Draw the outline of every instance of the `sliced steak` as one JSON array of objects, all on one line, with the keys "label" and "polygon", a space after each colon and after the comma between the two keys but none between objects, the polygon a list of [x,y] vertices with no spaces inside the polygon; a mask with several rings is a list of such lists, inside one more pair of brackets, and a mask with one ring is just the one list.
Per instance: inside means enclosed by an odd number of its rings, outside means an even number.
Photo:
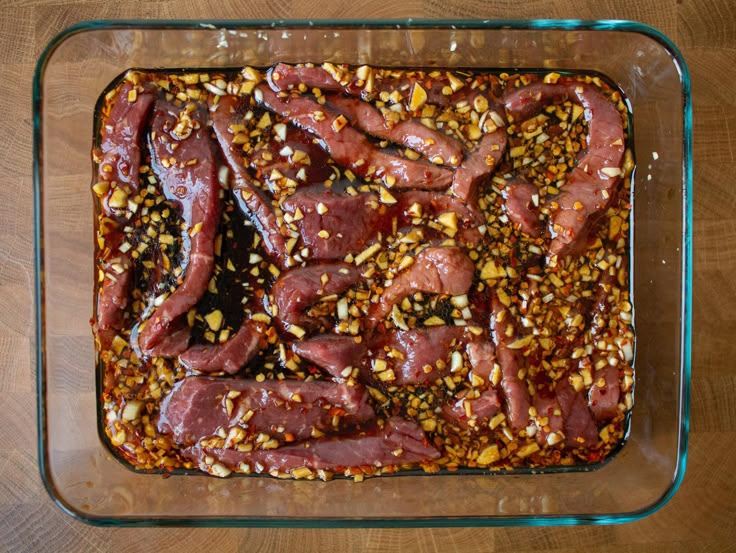
[{"label": "sliced steak", "polygon": [[583,447],[590,448],[598,442],[598,429],[588,408],[588,403],[584,395],[580,392],[576,392],[569,382],[567,378],[563,378],[558,383],[555,390],[556,398],[562,412],[564,428],[565,442],[568,447]]},{"label": "sliced steak", "polygon": [[299,357],[315,364],[326,371],[335,378],[344,379],[343,371],[349,367],[358,367],[366,353],[367,349],[364,340],[357,343],[355,337],[332,334],[325,334],[301,341],[294,342],[292,349]]},{"label": "sliced steak", "polygon": [[564,435],[564,421],[562,411],[559,403],[554,393],[550,393],[538,392],[533,399],[533,404],[537,413],[534,421],[537,427],[536,439],[539,445],[554,445],[563,441]]},{"label": "sliced steak", "polygon": [[159,180],[165,196],[178,205],[191,242],[183,282],[154,312],[139,335],[139,345],[145,354],[155,356],[171,356],[181,353],[186,349],[188,341],[188,330],[182,316],[196,304],[206,290],[214,265],[214,241],[218,226],[221,207],[214,146],[207,131],[205,113],[199,108],[191,112],[160,99],[156,104],[151,124],[150,145],[153,169]]},{"label": "sliced steak", "polygon": [[384,215],[381,211],[369,207],[369,202],[378,205],[376,194],[361,194],[354,196],[336,193],[329,190],[308,190],[291,195],[282,204],[283,212],[293,217],[299,212],[303,215],[292,223],[298,228],[302,246],[309,248],[309,258],[317,260],[327,260],[342,259],[349,253],[356,253],[362,250],[373,241],[378,231],[381,220]]},{"label": "sliced steak", "polygon": [[395,417],[388,420],[382,429],[372,432],[326,439],[305,441],[304,443],[281,447],[271,450],[256,450],[248,452],[241,452],[236,449],[208,448],[197,446],[183,450],[183,454],[197,461],[201,469],[214,474],[212,467],[212,458],[228,469],[243,470],[246,465],[249,472],[268,472],[273,470],[288,472],[298,468],[305,467],[316,470],[342,471],[363,466],[389,466],[430,461],[440,457],[440,453],[427,440],[423,432],[415,423]]},{"label": "sliced steak", "polygon": [[461,143],[440,131],[431,129],[414,118],[393,122],[386,119],[379,109],[369,103],[354,97],[349,97],[342,95],[330,95],[327,99],[328,105],[345,116],[353,126],[373,136],[385,139],[397,144],[407,147],[421,154],[434,163],[444,165],[456,166],[463,160],[463,147]]},{"label": "sliced steak", "polygon": [[470,429],[475,430],[480,430],[488,426],[489,421],[500,411],[501,403],[496,391],[492,389],[487,389],[480,393],[479,397],[470,399],[463,398],[447,404],[442,409],[442,416],[449,422],[464,430]]},{"label": "sliced steak", "polygon": [[228,374],[235,374],[252,359],[265,344],[262,325],[253,321],[245,321],[236,333],[223,343],[217,344],[197,344],[191,347],[179,356],[179,360],[186,368],[196,370],[200,372],[217,372],[222,371]]},{"label": "sliced steak", "polygon": [[[140,149],[141,136],[149,114],[156,98],[156,93],[153,85],[136,86],[126,81],[117,89],[110,112],[101,129],[98,175],[99,181],[111,184],[101,199],[101,206],[104,213],[122,225],[128,222],[125,212],[127,208],[127,199],[139,189]],[[123,327],[132,278],[133,262],[129,255],[118,250],[120,237],[108,235],[104,237],[108,250],[103,268],[104,275],[98,298],[98,314],[97,331],[119,330]],[[115,208],[109,204],[113,194],[118,195],[113,202]]]},{"label": "sliced steak", "polygon": [[303,84],[311,89],[316,87],[324,91],[338,91],[343,90],[344,86],[339,82],[329,73],[321,67],[296,66],[279,63],[268,71],[268,81],[270,86],[276,91],[286,91]]},{"label": "sliced steak", "polygon": [[319,319],[307,316],[304,312],[322,297],[333,294],[339,294],[358,282],[362,278],[359,270],[353,265],[347,263],[337,262],[335,263],[326,263],[291,269],[282,273],[273,285],[271,290],[278,310],[277,318],[288,325],[298,325],[306,329],[318,328],[322,323]]},{"label": "sliced steak", "polygon": [[411,217],[406,215],[407,210],[414,204],[420,204],[423,214],[435,218],[446,213],[456,213],[458,231],[453,238],[459,242],[469,247],[481,244],[484,236],[481,230],[486,223],[484,215],[475,206],[462,201],[456,197],[448,195],[442,195],[427,191],[408,191],[397,195],[397,204],[407,220],[411,222]]},{"label": "sliced steak", "polygon": [[124,327],[124,314],[129,302],[130,288],[132,277],[132,260],[128,254],[119,253],[115,257],[109,258],[104,265],[104,279],[99,293],[97,311],[97,325],[99,330],[120,329]]},{"label": "sliced steak", "polygon": [[545,106],[555,101],[569,99],[578,103],[585,108],[584,115],[588,124],[588,150],[579,159],[576,167],[568,174],[567,182],[555,201],[558,207],[550,215],[549,226],[551,235],[550,252],[555,255],[567,255],[576,253],[585,243],[590,229],[611,203],[617,192],[621,179],[622,171],[621,166],[625,149],[624,142],[623,120],[615,105],[606,98],[596,86],[575,81],[566,81],[558,84],[533,83],[525,87],[511,90],[504,98],[507,112],[515,120],[525,120],[539,112]]},{"label": "sliced steak", "polygon": [[[464,327],[450,326],[439,326],[406,331],[398,330],[375,336],[371,342],[372,360],[369,367],[374,371],[373,377],[394,385],[428,385],[450,372],[450,358],[452,351],[461,348],[466,331]],[[386,361],[385,370],[393,371],[394,378],[385,380],[375,372],[377,358]],[[384,368],[380,362],[377,367]]]},{"label": "sliced steak", "polygon": [[467,293],[471,286],[474,274],[474,264],[460,248],[454,247],[430,247],[417,254],[414,263],[396,276],[383,292],[378,303],[372,305],[369,317],[372,321],[376,322],[384,318],[392,309],[393,305],[401,301],[406,297],[417,292],[440,294],[460,295]]},{"label": "sliced steak", "polygon": [[475,151],[469,154],[454,174],[451,190],[454,195],[463,200],[474,202],[477,196],[478,187],[489,179],[503,157],[506,147],[506,127],[501,127],[490,133],[485,134],[481,139]]},{"label": "sliced steak", "polygon": [[505,200],[505,209],[508,216],[514,225],[519,227],[523,232],[533,237],[538,237],[540,233],[539,208],[538,206],[539,191],[535,185],[527,181],[520,179],[508,183],[504,194]]},{"label": "sliced steak", "polygon": [[171,435],[176,443],[182,446],[193,445],[201,439],[217,435],[219,430],[226,432],[235,427],[241,429],[246,437],[254,437],[261,433],[281,442],[297,441],[309,438],[316,432],[327,433],[348,428],[372,419],[375,413],[368,403],[367,391],[361,387],[323,381],[308,382],[288,380],[283,381],[267,380],[263,382],[242,379],[196,376],[178,381],[162,402],[158,428],[160,432]]},{"label": "sliced steak", "polygon": [[244,164],[242,154],[242,146],[233,143],[235,135],[230,126],[242,123],[243,115],[247,105],[245,99],[234,96],[222,96],[219,101],[216,108],[211,111],[212,125],[222,153],[234,177],[235,183],[235,196],[239,207],[256,227],[259,232],[266,250],[280,266],[284,268],[285,256],[285,240],[282,234],[274,210],[268,197],[255,183]]},{"label": "sliced steak", "polygon": [[413,161],[390,154],[373,146],[364,135],[348,124],[339,120],[342,116],[308,97],[294,96],[282,98],[266,85],[262,84],[256,88],[254,95],[265,107],[282,116],[288,118],[295,124],[321,139],[333,160],[342,166],[350,168],[356,175],[363,177],[367,176],[383,180],[384,183],[397,189],[408,188],[439,190],[447,188],[452,181],[452,171],[423,161]]},{"label": "sliced steak", "polygon": [[588,394],[588,402],[590,410],[597,421],[607,421],[613,418],[618,412],[618,404],[621,396],[619,372],[617,368],[607,365],[594,373],[593,382]]},{"label": "sliced steak", "polygon": [[[500,383],[506,406],[506,414],[511,429],[516,433],[528,426],[529,418],[530,397],[526,384],[520,379],[519,374],[522,358],[520,351],[509,347],[519,336],[515,321],[511,313],[501,302],[496,294],[492,292],[491,305],[491,329],[495,344],[496,357],[501,369],[501,379]],[[508,329],[509,325],[513,331],[509,334]]]},{"label": "sliced steak", "polygon": [[102,181],[113,183],[103,199],[103,208],[108,215],[114,215],[116,208],[109,206],[110,197],[116,188],[123,188],[128,196],[138,190],[140,161],[141,154],[140,147],[142,132],[156,98],[155,88],[149,83],[143,86],[135,86],[126,81],[117,90],[110,112],[101,130],[100,152],[101,158],[98,168],[98,178]]},{"label": "sliced steak", "polygon": [[471,382],[472,376],[476,376],[482,379],[485,384],[490,385],[491,381],[491,375],[496,362],[495,347],[491,342],[474,341],[467,344],[466,350],[469,362],[472,368]]}]

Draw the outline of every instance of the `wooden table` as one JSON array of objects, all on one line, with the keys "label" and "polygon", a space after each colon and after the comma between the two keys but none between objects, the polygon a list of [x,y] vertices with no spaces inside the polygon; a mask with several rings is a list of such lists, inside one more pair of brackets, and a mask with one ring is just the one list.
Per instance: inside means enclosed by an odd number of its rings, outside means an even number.
[{"label": "wooden table", "polygon": [[[202,550],[217,551],[464,551],[608,551],[736,551],[736,430],[731,426],[736,377],[730,358],[736,355],[736,292],[733,276],[736,271],[736,223],[731,211],[736,205],[734,180],[736,117],[736,7],[731,0],[637,0],[622,2],[591,0],[537,0],[530,2],[503,0],[406,0],[399,2],[352,0],[286,0],[274,1],[118,0],[101,6],[94,0],[9,0],[0,7],[0,69],[2,73],[0,175],[0,409],[0,551],[161,551]],[[304,18],[316,15],[323,17],[581,18],[586,19],[622,18],[642,21],[668,34],[683,52],[692,74],[694,102],[694,197],[695,241],[692,415],[688,469],[682,488],[662,510],[639,522],[622,526],[569,528],[312,530],[288,529],[127,529],[95,528],[72,520],[52,503],[41,482],[37,466],[33,288],[32,143],[31,84],[35,61],[50,39],[67,26],[80,20],[106,18]]]}]

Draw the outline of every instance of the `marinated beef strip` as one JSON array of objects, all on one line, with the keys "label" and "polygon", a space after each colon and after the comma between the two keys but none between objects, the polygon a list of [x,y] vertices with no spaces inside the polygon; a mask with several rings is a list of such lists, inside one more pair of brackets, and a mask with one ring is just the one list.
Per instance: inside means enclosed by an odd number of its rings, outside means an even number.
[{"label": "marinated beef strip", "polygon": [[491,420],[501,409],[501,403],[496,391],[492,389],[488,389],[481,392],[476,396],[457,399],[443,406],[442,411],[443,418],[465,430],[473,430],[477,431],[487,426]]},{"label": "marinated beef strip", "polygon": [[460,248],[454,247],[429,247],[419,253],[412,264],[406,269],[398,274],[385,289],[377,303],[371,306],[369,319],[376,323],[388,315],[391,311],[394,305],[408,296],[417,292],[440,294],[459,295],[467,293],[472,284],[474,276],[474,264]]},{"label": "marinated beef strip", "polygon": [[478,191],[478,187],[489,179],[491,175],[498,166],[505,152],[506,146],[506,127],[501,127],[484,135],[481,139],[475,151],[471,152],[456,171],[452,183],[451,190],[454,195],[465,201],[475,201]]},{"label": "marinated beef strip", "polygon": [[513,315],[500,300],[497,293],[493,292],[491,300],[491,328],[495,346],[496,357],[501,371],[500,385],[506,406],[506,413],[511,429],[516,433],[527,427],[529,419],[530,398],[528,389],[520,374],[523,358],[515,343],[518,339],[519,335]]},{"label": "marinated beef strip", "polygon": [[356,337],[333,334],[324,334],[300,341],[293,342],[292,350],[302,359],[315,364],[336,379],[345,379],[351,376],[352,369],[359,367],[367,352],[366,344],[361,338],[356,341]]},{"label": "marinated beef strip", "polygon": [[275,91],[287,91],[295,88],[298,90],[300,85],[310,89],[315,88],[325,91],[342,91],[345,87],[322,67],[306,66],[296,66],[279,63],[268,71],[268,82]]},{"label": "marinated beef strip", "polygon": [[[310,189],[293,194],[284,201],[282,206],[285,216],[292,220],[292,225],[298,230],[301,246],[308,248],[309,258],[318,261],[343,259],[347,254],[360,252],[373,241],[378,231],[384,226],[381,221],[383,215],[378,209],[378,195],[368,193],[352,196],[327,189],[319,190]],[[375,205],[376,210],[368,206]]]},{"label": "marinated beef strip", "polygon": [[111,183],[102,199],[102,207],[107,215],[114,216],[128,207],[127,200],[139,189],[139,170],[141,158],[140,144],[142,132],[156,98],[155,88],[150,84],[136,86],[126,81],[118,88],[109,114],[102,127],[98,173],[99,181]]},{"label": "marinated beef strip", "polygon": [[414,161],[396,156],[381,150],[372,145],[364,135],[348,124],[347,119],[308,97],[287,95],[284,99],[264,84],[259,84],[254,91],[254,97],[268,109],[291,120],[295,124],[319,138],[335,162],[347,168],[360,177],[370,177],[382,180],[387,186],[399,189],[415,189],[442,190],[447,188],[452,180],[452,171],[423,161]]},{"label": "marinated beef strip", "polygon": [[313,470],[344,471],[348,469],[368,466],[377,467],[391,467],[396,465],[421,463],[439,458],[441,454],[428,441],[420,427],[415,423],[396,417],[387,420],[383,428],[368,432],[326,439],[314,439],[298,444],[269,449],[256,449],[249,451],[221,447],[217,448],[204,447],[200,445],[184,449],[183,454],[197,461],[201,470],[220,476],[226,476],[233,470],[249,473],[273,472],[288,473],[297,478],[314,478]]},{"label": "marinated beef strip", "polygon": [[565,435],[565,424],[561,407],[554,391],[544,390],[538,390],[533,397],[533,406],[535,410],[534,423],[536,427],[536,432],[535,437],[538,444],[542,445],[554,446],[564,441]]},{"label": "marinated beef strip", "polygon": [[370,135],[391,141],[396,144],[405,146],[423,155],[430,161],[436,164],[454,166],[459,165],[463,157],[463,147],[461,143],[440,131],[429,128],[416,119],[412,118],[401,120],[397,113],[386,109],[386,115],[391,114],[397,117],[389,119],[378,109],[371,104],[357,98],[340,95],[329,95],[327,99],[327,105],[345,116],[353,127],[357,128]]},{"label": "marinated beef strip", "polygon": [[325,324],[319,318],[309,316],[305,311],[321,298],[333,294],[338,294],[357,283],[362,278],[359,270],[353,265],[342,262],[317,264],[291,269],[281,274],[273,285],[271,290],[277,310],[277,318],[290,328],[295,326],[302,329],[313,329]]},{"label": "marinated beef strip", "polygon": [[[592,372],[593,383],[588,392],[589,407],[597,421],[608,421],[617,415],[619,402],[621,398],[621,380],[618,363],[625,367],[628,359],[611,358],[618,362],[616,366],[610,365],[607,357],[602,352],[598,352],[587,359],[583,359],[581,363],[593,364],[587,369]],[[614,299],[612,295],[615,289],[617,271],[615,265],[610,267],[601,274],[598,284],[590,330],[593,338],[596,342],[604,341],[612,331],[609,326],[610,314],[614,312]]]},{"label": "marinated beef strip", "polygon": [[97,313],[97,331],[120,330],[124,326],[126,309],[128,305],[132,278],[133,262],[129,254],[120,251],[121,239],[118,227],[128,224],[128,200],[139,189],[140,147],[141,136],[156,95],[152,85],[136,86],[126,81],[117,89],[109,114],[102,127],[99,156],[98,181],[96,188],[101,192],[101,209],[110,220],[109,225],[115,222],[115,230],[104,236],[105,244],[103,269],[104,275],[98,298]]},{"label": "marinated beef strip", "polygon": [[232,172],[235,181],[234,192],[240,208],[257,228],[263,241],[265,249],[279,266],[284,267],[286,254],[285,239],[281,232],[275,211],[266,195],[255,183],[245,166],[243,161],[242,146],[234,143],[235,135],[231,126],[242,123],[247,98],[226,95],[219,98],[218,104],[209,111],[214,132],[226,162]]},{"label": "marinated beef strip", "polygon": [[[438,219],[444,214],[455,214],[456,222],[455,229],[446,229],[455,232],[453,237],[464,245],[469,247],[482,245],[484,239],[485,225],[486,221],[482,213],[474,206],[466,204],[458,198],[448,195],[441,195],[427,191],[408,191],[397,195],[397,200],[404,216],[413,217],[412,213],[419,211],[424,215]],[[416,205],[420,206],[420,210],[416,210]]]},{"label": "marinated beef strip", "polygon": [[180,363],[187,368],[201,372],[224,372],[231,375],[236,373],[250,361],[265,345],[263,325],[250,320],[244,322],[238,331],[225,342],[217,344],[197,344],[189,348],[179,356]]},{"label": "marinated beef strip", "polygon": [[568,378],[563,377],[558,381],[555,391],[555,396],[562,414],[565,442],[568,447],[582,447],[589,448],[595,445],[598,439],[598,429],[589,409],[585,396],[581,392],[577,392],[570,383]]},{"label": "marinated beef strip", "polygon": [[539,197],[538,190],[535,185],[523,179],[517,179],[508,183],[505,193],[505,206],[506,212],[510,220],[529,236],[536,237],[540,236],[539,203]]},{"label": "marinated beef strip", "polygon": [[546,105],[559,99],[568,99],[578,102],[584,109],[584,116],[588,124],[588,150],[578,161],[576,166],[569,174],[567,182],[556,200],[557,207],[552,211],[549,222],[549,229],[552,239],[549,249],[551,254],[562,256],[576,253],[587,239],[590,229],[615,198],[623,175],[622,164],[625,149],[623,123],[621,115],[613,104],[594,85],[571,81],[563,84],[553,84],[535,83],[512,91],[504,97],[507,112],[515,120],[522,121],[537,113]]},{"label": "marinated beef strip", "polygon": [[[258,382],[254,380],[244,379],[193,376],[179,380],[162,402],[158,426],[159,431],[172,437],[179,446],[191,446],[206,438],[230,439],[231,443],[250,443],[262,433],[281,444],[308,439],[313,436],[342,431],[373,419],[376,415],[368,402],[368,394],[363,387],[323,381],[304,382],[291,380]],[[260,436],[259,446],[273,447],[278,444],[264,445],[264,437]]]},{"label": "marinated beef strip", "polygon": [[414,330],[394,330],[374,337],[371,342],[371,354],[369,366],[371,378],[397,386],[415,385],[429,385],[450,372],[450,357],[453,350],[459,349],[467,335],[465,327],[447,326],[434,327]]},{"label": "marinated beef strip", "polygon": [[117,255],[109,259],[103,266],[104,278],[99,293],[97,312],[97,325],[98,331],[107,331],[111,329],[123,329],[125,311],[129,303],[130,291],[130,286],[132,278],[132,260],[129,255],[118,252]]},{"label": "marinated beef strip", "polygon": [[179,107],[164,100],[158,100],[155,106],[151,128],[150,143],[152,166],[166,198],[179,206],[190,244],[183,281],[155,310],[138,337],[141,350],[150,356],[174,356],[183,352],[188,346],[190,331],[184,316],[199,301],[206,289],[214,267],[214,242],[221,210],[214,147],[206,126],[205,111],[194,104]]}]

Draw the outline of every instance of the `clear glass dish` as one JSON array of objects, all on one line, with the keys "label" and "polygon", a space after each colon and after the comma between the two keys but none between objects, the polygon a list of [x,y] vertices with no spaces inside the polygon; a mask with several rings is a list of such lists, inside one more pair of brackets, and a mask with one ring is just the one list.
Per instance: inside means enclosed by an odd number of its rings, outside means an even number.
[{"label": "clear glass dish", "polygon": [[[691,110],[690,83],[685,63],[674,45],[660,33],[636,22],[535,21],[352,21],[88,22],[69,28],[52,41],[39,59],[34,82],[34,103],[39,454],[41,475],[51,496],[67,513],[92,524],[328,527],[371,526],[473,526],[614,523],[632,521],[657,511],[676,491],[685,472],[689,415],[692,209]],[[351,481],[285,481],[264,477],[218,479],[203,475],[163,475],[136,473],[113,457],[98,432],[94,345],[90,324],[93,307],[93,213],[90,154],[95,103],[105,87],[127,68],[210,68],[269,65],[275,62],[327,61],[386,66],[460,67],[504,69],[548,69],[599,72],[610,78],[628,97],[634,117],[635,157],[632,272],[637,338],[635,403],[627,442],[619,453],[596,470],[514,475],[415,475],[375,478],[356,484]]]}]

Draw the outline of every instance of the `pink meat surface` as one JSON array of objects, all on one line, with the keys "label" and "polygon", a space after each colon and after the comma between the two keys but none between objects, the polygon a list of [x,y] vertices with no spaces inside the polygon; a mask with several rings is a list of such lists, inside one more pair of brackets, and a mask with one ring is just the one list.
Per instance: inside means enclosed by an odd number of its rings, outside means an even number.
[{"label": "pink meat surface", "polygon": [[423,155],[430,161],[443,165],[457,166],[463,159],[463,147],[461,143],[440,131],[431,129],[415,119],[411,118],[395,122],[389,122],[380,111],[371,104],[357,98],[340,95],[330,95],[327,100],[329,106],[346,116],[350,123],[355,127],[370,135],[388,140],[396,144],[405,146]]},{"label": "pink meat surface", "polygon": [[417,254],[414,263],[396,276],[382,294],[378,303],[373,305],[369,318],[376,322],[388,315],[395,304],[401,301],[406,297],[417,292],[440,294],[459,295],[467,293],[472,283],[474,272],[474,264],[460,248],[454,247],[430,247]]},{"label": "pink meat surface", "polygon": [[382,180],[388,185],[397,188],[409,188],[439,190],[447,188],[452,181],[452,171],[426,162],[409,160],[383,151],[373,146],[361,132],[349,125],[341,126],[337,120],[340,115],[308,97],[294,96],[282,98],[267,86],[262,84],[256,88],[255,95],[264,106],[278,114],[291,120],[297,125],[321,139],[334,161],[350,169],[358,176],[371,176]]},{"label": "pink meat surface", "polygon": [[[385,359],[388,370],[393,370],[395,377],[390,384],[401,385],[427,385],[450,373],[450,354],[461,345],[466,333],[465,327],[447,326],[440,326],[415,330],[395,330],[382,335],[375,335],[371,343],[372,359]],[[442,368],[437,367],[439,361]]]},{"label": "pink meat surface", "polygon": [[182,316],[197,303],[205,291],[214,266],[214,241],[218,226],[221,206],[214,147],[207,130],[205,113],[199,108],[190,114],[192,128],[190,133],[180,136],[175,128],[185,110],[160,99],[155,106],[150,138],[153,168],[160,181],[164,195],[181,209],[181,216],[190,237],[190,246],[183,282],[154,312],[139,335],[139,345],[145,354],[155,356],[172,356],[183,352],[187,347],[190,333]]},{"label": "pink meat surface", "polygon": [[506,129],[503,127],[483,136],[474,152],[470,153],[455,173],[451,188],[452,194],[465,201],[474,201],[477,196],[478,186],[487,181],[498,166],[505,152],[506,146]]},{"label": "pink meat surface", "polygon": [[263,346],[262,326],[252,321],[245,321],[237,332],[223,343],[215,344],[197,344],[189,348],[179,356],[179,360],[185,367],[202,372],[217,372],[222,371],[228,374],[235,374],[251,360]]},{"label": "pink meat surface", "polygon": [[278,318],[283,322],[289,325],[297,325],[307,328],[317,327],[321,325],[321,320],[305,315],[305,310],[318,301],[321,297],[342,292],[359,281],[361,277],[360,273],[355,266],[347,263],[338,262],[317,264],[291,269],[282,273],[273,285],[271,290],[278,310]]},{"label": "pink meat surface", "polygon": [[577,165],[568,175],[567,181],[556,201],[558,206],[550,216],[549,227],[552,238],[549,251],[555,255],[574,254],[584,245],[591,227],[607,208],[615,197],[621,180],[620,171],[624,153],[624,137],[623,120],[615,105],[604,96],[596,86],[575,81],[568,81],[557,84],[534,83],[511,91],[503,98],[507,111],[515,120],[522,121],[536,114],[546,105],[555,101],[569,99],[578,103],[585,108],[584,115],[588,125],[588,151],[578,159]]},{"label": "pink meat surface", "polygon": [[191,446],[201,439],[217,435],[218,429],[241,428],[247,437],[263,433],[280,441],[302,440],[311,437],[315,430],[325,433],[341,430],[372,419],[374,415],[365,388],[324,381],[307,382],[290,380],[281,381],[271,380],[260,382],[244,379],[196,376],[178,381],[162,402],[158,428],[160,432],[171,435],[178,445]]},{"label": "pink meat surface", "polygon": [[319,440],[308,440],[302,443],[269,450],[256,450],[249,452],[241,452],[235,449],[213,449],[197,446],[183,450],[184,454],[197,461],[202,469],[209,472],[211,467],[205,461],[205,457],[211,457],[229,468],[238,468],[245,464],[253,472],[264,472],[275,470],[286,472],[296,468],[305,467],[316,470],[342,471],[348,468],[364,466],[390,466],[400,464],[426,462],[440,457],[440,453],[427,440],[423,432],[415,423],[395,417],[388,420],[383,429],[372,432]]},{"label": "pink meat surface", "polygon": [[335,378],[340,379],[345,378],[342,372],[348,367],[358,367],[367,350],[364,341],[356,342],[355,337],[332,334],[324,334],[306,340],[294,342],[292,349],[299,357],[312,363],[323,369]]},{"label": "pink meat surface", "polygon": [[233,143],[235,135],[230,126],[241,123],[246,104],[243,99],[235,96],[223,96],[218,103],[217,107],[210,115],[214,132],[226,162],[233,174],[235,182],[235,195],[239,207],[257,227],[266,250],[280,266],[284,267],[285,257],[285,239],[281,233],[274,209],[268,197],[255,183],[252,177],[244,165],[241,146]]}]

